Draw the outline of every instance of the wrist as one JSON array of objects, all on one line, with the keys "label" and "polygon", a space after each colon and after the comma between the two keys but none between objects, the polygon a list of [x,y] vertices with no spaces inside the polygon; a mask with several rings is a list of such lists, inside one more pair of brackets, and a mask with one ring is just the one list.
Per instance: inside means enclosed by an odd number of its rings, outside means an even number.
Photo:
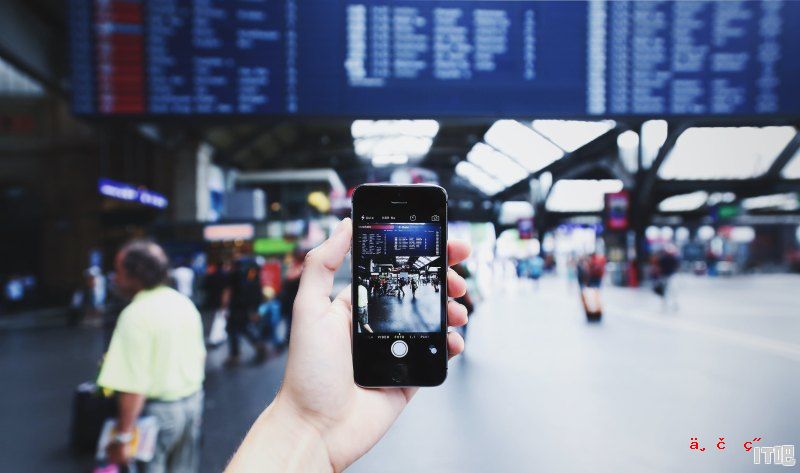
[{"label": "wrist", "polygon": [[328,472],[333,471],[327,448],[320,431],[302,417],[279,393],[273,401],[262,413],[256,421],[226,470],[229,473],[254,471],[283,472]]}]

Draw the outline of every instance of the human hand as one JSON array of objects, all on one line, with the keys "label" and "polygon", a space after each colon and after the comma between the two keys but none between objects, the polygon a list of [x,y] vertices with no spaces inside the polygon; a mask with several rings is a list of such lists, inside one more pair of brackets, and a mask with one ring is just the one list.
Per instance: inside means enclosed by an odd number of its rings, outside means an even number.
[{"label": "human hand", "polygon": [[112,442],[108,444],[106,451],[106,455],[108,462],[113,464],[120,465],[127,465],[130,459],[128,455],[128,449],[126,444],[119,442]]},{"label": "human hand", "polygon": [[[352,224],[349,218],[338,225],[331,238],[308,254],[293,312],[292,335],[283,385],[275,399],[256,423],[229,466],[228,471],[248,471],[253,468],[270,471],[341,471],[367,452],[386,432],[416,392],[418,388],[393,388],[367,389],[357,386],[354,381],[351,346],[352,324],[351,291],[349,285],[332,301],[328,298],[333,286],[334,273],[341,265],[350,247]],[[447,307],[448,326],[461,326],[467,323],[467,311],[463,305],[450,300]],[[448,243],[448,264],[453,265],[465,259],[471,251],[466,243],[454,241]],[[448,273],[448,296],[461,297],[467,292],[465,280],[449,268]],[[464,342],[459,334],[452,332],[447,334],[448,351],[451,357],[463,352]],[[295,453],[280,450],[275,442],[288,443]]]}]

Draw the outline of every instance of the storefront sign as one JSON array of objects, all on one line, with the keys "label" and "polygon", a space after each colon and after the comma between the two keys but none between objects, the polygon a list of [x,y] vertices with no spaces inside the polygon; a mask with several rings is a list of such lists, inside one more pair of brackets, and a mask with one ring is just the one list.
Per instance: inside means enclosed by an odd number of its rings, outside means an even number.
[{"label": "storefront sign", "polygon": [[164,195],[148,190],[143,187],[139,187],[105,178],[98,179],[98,190],[100,194],[115,199],[133,202],[137,202],[143,205],[159,208],[166,208],[168,205],[168,200]]}]

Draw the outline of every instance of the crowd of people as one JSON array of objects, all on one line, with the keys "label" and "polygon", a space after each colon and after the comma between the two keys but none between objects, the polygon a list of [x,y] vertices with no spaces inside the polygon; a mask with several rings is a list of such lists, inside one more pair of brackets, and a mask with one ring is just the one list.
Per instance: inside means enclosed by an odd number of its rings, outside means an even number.
[{"label": "crowd of people", "polygon": [[[279,268],[277,281],[266,266],[277,264],[246,257],[232,257],[207,266],[201,276],[183,259],[172,265],[161,247],[149,241],[135,241],[122,248],[115,259],[113,271],[105,276],[95,268],[86,271],[83,285],[73,296],[73,324],[83,319],[103,321],[106,328],[108,349],[96,384],[117,394],[116,424],[106,448],[106,461],[117,464],[130,463],[133,454],[125,448],[131,444],[138,421],[149,416],[170,427],[160,432],[153,458],[148,461],[145,471],[196,471],[203,406],[203,386],[206,350],[210,347],[228,345],[227,367],[241,363],[242,338],[252,346],[256,363],[263,361],[287,343],[294,302],[300,289],[305,255],[299,252],[289,255]],[[435,274],[417,273],[406,275],[387,273],[357,280],[355,303],[359,330],[372,333],[368,315],[369,298],[415,299],[423,285],[438,293],[441,282]],[[589,320],[599,320],[602,314],[600,290],[606,271],[606,257],[598,251],[570,260],[580,289],[581,302]],[[680,267],[676,250],[665,248],[653,255],[649,267],[654,291],[666,300],[671,291],[670,278]],[[542,255],[516,261],[517,276],[537,281],[549,267]],[[475,308],[474,292],[453,295],[470,315]],[[455,264],[452,269],[462,281],[475,281],[465,264]],[[466,328],[458,327],[458,333],[465,338]],[[181,423],[170,422],[180,417]]]},{"label": "crowd of people", "polygon": [[[203,315],[207,346],[214,348],[227,344],[229,353],[226,366],[239,365],[242,338],[254,348],[256,362],[265,361],[270,354],[278,351],[287,343],[292,305],[297,292],[304,254],[299,251],[288,255],[283,263],[274,261],[266,262],[252,257],[232,256],[200,268],[191,266],[187,259],[179,258],[166,269],[165,284],[191,300]],[[97,265],[85,270],[81,285],[75,290],[71,299],[67,320],[70,325],[103,326],[106,336],[106,347],[109,343],[120,314],[132,299],[119,288],[117,267],[105,274]],[[267,281],[262,270],[266,264],[279,266],[282,277]]]},{"label": "crowd of people", "polygon": [[[151,418],[161,426],[152,456],[142,467],[146,471],[197,471],[198,452],[203,405],[203,389],[206,349],[228,344],[227,367],[240,364],[241,340],[245,339],[254,349],[256,362],[260,362],[287,345],[293,304],[299,288],[304,254],[299,251],[288,255],[284,264],[240,256],[224,259],[217,264],[209,264],[202,276],[184,260],[179,259],[172,265],[163,249],[154,242],[142,240],[129,243],[117,253],[112,271],[104,275],[96,266],[85,271],[83,283],[73,295],[69,320],[71,324],[103,325],[106,333],[106,351],[97,382],[99,392],[114,392],[117,401],[115,426],[106,438],[105,459],[108,465],[127,465],[138,459],[132,445],[137,445],[141,419]],[[224,334],[212,341],[215,330]],[[76,426],[80,429],[84,420],[78,417]]]}]

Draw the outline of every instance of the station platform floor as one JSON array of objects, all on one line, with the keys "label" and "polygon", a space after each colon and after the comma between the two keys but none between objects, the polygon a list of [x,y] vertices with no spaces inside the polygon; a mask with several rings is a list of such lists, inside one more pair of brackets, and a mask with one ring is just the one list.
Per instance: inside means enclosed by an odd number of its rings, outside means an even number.
[{"label": "station platform floor", "polygon": [[[554,277],[543,279],[537,289],[530,281],[499,281],[479,306],[470,323],[465,355],[451,362],[448,379],[442,387],[421,390],[385,438],[348,471],[360,473],[426,471],[438,472],[629,471],[750,471],[758,467],[742,444],[757,437],[761,446],[796,444],[800,441],[800,313],[798,299],[800,275],[767,275],[712,279],[681,275],[675,281],[678,308],[665,310],[656,295],[646,289],[604,288],[605,313],[601,323],[587,323],[579,305],[577,289]],[[74,457],[66,447],[72,392],[76,384],[94,377],[102,348],[102,330],[90,328],[67,329],[55,324],[23,325],[0,330],[0,454],[3,471],[87,472],[92,459]],[[276,393],[286,359],[281,356],[262,365],[226,369],[221,366],[225,348],[211,351],[207,375],[202,472],[220,472],[252,421]],[[705,452],[689,450],[690,440],[696,436]],[[725,438],[725,451],[715,448],[720,436]]]}]

